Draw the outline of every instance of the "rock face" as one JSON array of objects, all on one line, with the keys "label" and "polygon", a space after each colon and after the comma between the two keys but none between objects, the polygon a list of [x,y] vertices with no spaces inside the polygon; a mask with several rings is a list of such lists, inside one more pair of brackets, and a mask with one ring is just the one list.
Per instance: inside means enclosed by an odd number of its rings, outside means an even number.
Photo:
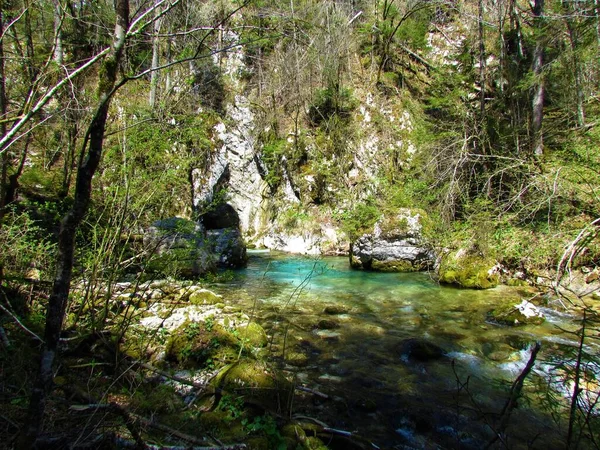
[{"label": "rock face", "polygon": [[[220,193],[225,193],[228,205],[234,210],[238,218],[240,231],[246,236],[254,236],[262,227],[266,220],[265,201],[267,197],[268,185],[262,178],[260,164],[255,147],[255,119],[250,107],[250,101],[241,93],[236,95],[233,102],[226,105],[225,117],[230,126],[222,122],[215,125],[214,132],[221,145],[214,153],[206,167],[193,169],[191,174],[193,195],[193,209],[198,214],[202,214],[204,209],[213,202]],[[233,84],[242,92],[242,76],[244,65],[244,54],[240,46],[223,56],[220,65]],[[225,42],[236,43],[239,37],[229,30],[224,37]]]},{"label": "rock face", "polygon": [[372,270],[394,272],[404,272],[425,270],[433,266],[436,257],[432,250],[428,247],[422,234],[423,227],[424,213],[402,208],[396,217],[390,218],[385,218],[376,223],[372,233],[364,234],[351,245],[350,254],[350,263],[352,267]]}]

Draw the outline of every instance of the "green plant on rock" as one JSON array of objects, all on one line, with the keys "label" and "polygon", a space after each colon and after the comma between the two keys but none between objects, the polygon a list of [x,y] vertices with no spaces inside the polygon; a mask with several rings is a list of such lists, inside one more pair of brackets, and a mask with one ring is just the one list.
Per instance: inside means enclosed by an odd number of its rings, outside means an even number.
[{"label": "green plant on rock", "polygon": [[381,215],[379,208],[377,207],[373,198],[370,198],[365,201],[358,203],[350,210],[344,212],[341,216],[341,227],[352,242],[357,239],[363,234],[372,231],[373,227]]},{"label": "green plant on rock", "polygon": [[242,419],[242,424],[249,434],[261,435],[267,437],[271,449],[284,450],[287,448],[286,442],[278,429],[277,423],[271,415],[266,414],[264,415],[255,417],[251,420],[246,418]]},{"label": "green plant on rock", "polygon": [[309,109],[308,115],[311,123],[316,126],[323,124],[335,117],[342,119],[346,119],[350,117],[352,110],[356,107],[356,103],[349,88],[345,88],[335,85],[324,89],[318,90],[315,95],[313,102]]},{"label": "green plant on rock", "polygon": [[228,414],[227,421],[231,421],[235,420],[239,418],[243,415],[244,411],[244,401],[243,396],[239,396],[228,394],[224,394],[221,398],[217,407],[217,410],[227,412]]}]

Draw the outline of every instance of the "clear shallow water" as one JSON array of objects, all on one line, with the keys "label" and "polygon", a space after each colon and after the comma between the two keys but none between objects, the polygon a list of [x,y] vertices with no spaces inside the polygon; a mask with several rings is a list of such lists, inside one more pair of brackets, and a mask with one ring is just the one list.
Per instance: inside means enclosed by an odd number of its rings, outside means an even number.
[{"label": "clear shallow water", "polygon": [[[533,295],[527,290],[504,287],[486,291],[461,290],[437,285],[426,273],[404,274],[374,273],[350,270],[347,258],[327,257],[317,259],[270,253],[250,254],[248,267],[236,273],[233,282],[218,287],[231,302],[241,304],[246,311],[253,310],[256,318],[272,337],[271,349],[283,368],[294,374],[300,383],[331,396],[326,400],[309,394],[297,396],[294,414],[317,418],[332,427],[356,432],[382,448],[483,448],[493,435],[490,429],[504,405],[510,384],[522,370],[529,356],[529,346],[536,341],[543,343],[537,371],[540,376],[532,376],[525,389],[535,404],[543,396],[542,375],[553,370],[552,361],[576,345],[574,338],[558,329],[577,329],[570,316],[554,314],[541,326],[506,327],[486,322],[486,314],[498,304],[513,298],[515,304]],[[519,407],[513,413],[508,433],[508,448],[527,448],[527,441],[535,438],[533,448],[564,448],[556,424],[547,416],[535,410]],[[468,389],[458,387],[468,381]]]}]

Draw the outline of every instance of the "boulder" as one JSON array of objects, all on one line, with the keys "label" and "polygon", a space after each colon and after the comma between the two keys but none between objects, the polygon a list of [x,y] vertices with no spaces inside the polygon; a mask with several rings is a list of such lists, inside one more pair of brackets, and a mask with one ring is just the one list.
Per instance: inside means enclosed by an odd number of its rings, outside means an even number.
[{"label": "boulder", "polygon": [[545,319],[540,309],[528,300],[523,299],[520,303],[514,303],[514,302],[499,306],[488,313],[488,320],[505,325],[514,326],[532,324],[537,325],[543,323]]},{"label": "boulder", "polygon": [[236,362],[222,369],[210,384],[214,389],[238,396],[242,396],[245,403],[253,404],[269,411],[284,415],[289,414],[295,386],[281,372],[264,362],[246,358],[242,358]]},{"label": "boulder", "polygon": [[498,264],[493,258],[486,257],[474,249],[460,249],[456,251],[449,252],[442,256],[438,271],[439,283],[455,285],[464,288],[479,289],[485,289],[492,288],[498,285],[499,281]]},{"label": "boulder", "polygon": [[207,240],[210,244],[211,250],[216,256],[216,264],[221,267],[226,268],[231,268],[244,267],[247,261],[246,246],[241,234],[238,228],[224,228],[220,229],[209,229],[207,232]]},{"label": "boulder", "polygon": [[407,272],[425,270],[431,268],[435,260],[435,255],[432,250],[427,244],[423,234],[423,226],[427,219],[424,211],[412,210],[403,207],[396,216],[389,218],[384,218],[376,223],[372,232],[363,235],[351,244],[350,251],[350,263],[352,267],[362,269],[391,272]]},{"label": "boulder", "polygon": [[229,268],[242,267],[246,265],[246,248],[245,243],[238,228],[207,229],[198,223],[185,219],[176,217],[154,222],[146,232],[144,238],[145,247],[154,255],[147,268],[150,271],[183,278],[193,278],[215,271],[217,267]]},{"label": "boulder", "polygon": [[144,235],[144,242],[145,248],[155,255],[150,261],[147,268],[148,271],[183,277],[196,277],[215,270],[216,263],[206,242],[203,228],[195,222],[177,217],[154,222]]}]

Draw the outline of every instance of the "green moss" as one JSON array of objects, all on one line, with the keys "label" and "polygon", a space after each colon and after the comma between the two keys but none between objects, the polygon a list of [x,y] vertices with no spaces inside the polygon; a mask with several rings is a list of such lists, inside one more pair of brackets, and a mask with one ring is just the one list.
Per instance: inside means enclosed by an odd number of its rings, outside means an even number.
[{"label": "green moss", "polygon": [[216,435],[223,441],[228,442],[242,441],[247,437],[247,433],[243,426],[239,417],[234,419],[233,420],[230,411],[218,409],[217,410],[206,412],[201,415],[199,419],[200,424],[204,429],[209,430]]},{"label": "green moss", "polygon": [[238,350],[238,340],[219,324],[207,322],[205,323],[186,322],[174,332],[167,342],[166,348],[167,360],[175,362],[187,367],[195,368],[217,363],[225,364],[233,360],[237,357]]},{"label": "green moss", "polygon": [[307,450],[328,450],[328,447],[319,438],[315,437],[307,437],[303,444],[303,448]]},{"label": "green moss", "polygon": [[371,267],[372,270],[383,272],[412,272],[421,270],[421,266],[413,266],[412,262],[399,260],[379,261],[374,259],[372,262]]},{"label": "green moss", "polygon": [[461,251],[457,251],[444,256],[440,265],[438,274],[440,283],[456,285],[464,288],[477,289],[487,289],[492,288],[498,285],[499,279],[499,275],[492,270],[495,265],[495,261],[475,254],[471,254]]},{"label": "green moss", "polygon": [[268,366],[265,362],[244,358],[222,369],[220,373],[214,378],[211,384],[215,389],[220,389],[228,393],[243,396],[245,402],[257,405],[266,410],[284,414],[289,411],[293,394],[293,384],[280,372]]},{"label": "green moss", "polygon": [[219,303],[223,301],[222,297],[209,290],[205,289],[201,289],[195,291],[190,294],[188,299],[191,304],[196,305],[214,305]]},{"label": "green moss", "polygon": [[244,345],[248,345],[252,347],[262,348],[266,346],[268,342],[268,338],[266,333],[262,327],[258,324],[254,322],[249,323],[241,326],[236,329],[237,334]]},{"label": "green moss", "polygon": [[163,384],[157,386],[144,384],[136,389],[131,401],[131,406],[139,413],[150,415],[153,414],[167,414],[179,412],[184,408],[184,404],[181,398],[175,391],[173,387]]}]

